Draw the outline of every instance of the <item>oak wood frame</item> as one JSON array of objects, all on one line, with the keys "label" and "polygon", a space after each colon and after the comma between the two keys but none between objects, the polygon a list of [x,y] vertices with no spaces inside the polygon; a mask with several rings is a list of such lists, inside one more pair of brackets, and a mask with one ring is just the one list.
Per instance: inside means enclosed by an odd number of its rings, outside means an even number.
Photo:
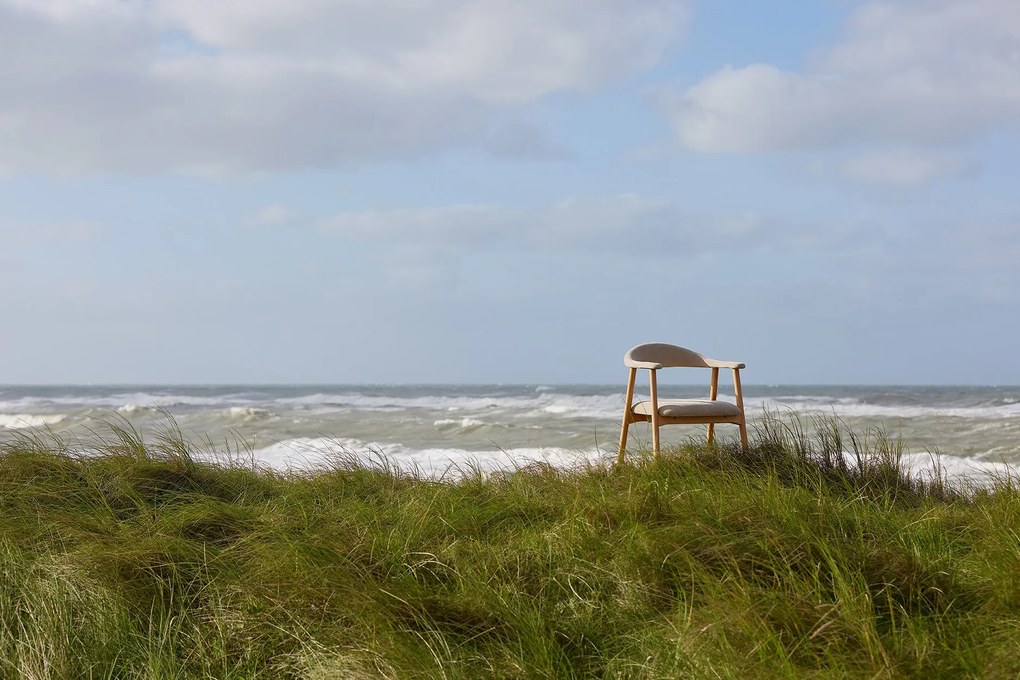
[{"label": "oak wood frame", "polygon": [[[671,417],[660,415],[658,407],[657,372],[663,366],[648,366],[651,408],[651,415],[634,413],[633,400],[638,367],[630,366],[626,395],[626,403],[621,430],[618,458],[618,463],[623,463],[626,447],[628,431],[631,424],[637,422],[650,422],[652,426],[653,446],[653,453],[656,459],[660,456],[660,429],[663,425],[682,424],[707,424],[707,440],[712,443],[714,436],[714,425],[722,423],[736,424],[739,428],[741,443],[745,450],[749,446],[738,364],[731,366],[733,381],[736,403],[740,414],[732,416],[691,416]],[[719,366],[711,366],[710,401],[716,401],[718,396]]]}]

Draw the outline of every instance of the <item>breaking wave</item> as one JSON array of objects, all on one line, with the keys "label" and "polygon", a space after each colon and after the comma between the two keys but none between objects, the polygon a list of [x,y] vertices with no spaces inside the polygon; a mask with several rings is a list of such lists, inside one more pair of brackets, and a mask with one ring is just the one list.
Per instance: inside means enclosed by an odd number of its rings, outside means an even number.
[{"label": "breaking wave", "polygon": [[23,429],[37,427],[43,427],[57,424],[64,420],[66,416],[62,414],[41,415],[25,414],[0,414],[0,428],[13,429]]},{"label": "breaking wave", "polygon": [[530,464],[539,463],[565,469],[581,465],[605,462],[614,459],[615,453],[597,449],[577,450],[556,447],[544,448],[524,448],[508,450],[471,450],[455,448],[415,448],[396,443],[380,443],[348,438],[295,438],[255,450],[252,456],[260,463],[276,469],[320,469],[335,464],[356,464],[372,467],[385,467],[405,473],[415,473],[435,478],[464,475],[477,471],[485,473],[513,470]]}]

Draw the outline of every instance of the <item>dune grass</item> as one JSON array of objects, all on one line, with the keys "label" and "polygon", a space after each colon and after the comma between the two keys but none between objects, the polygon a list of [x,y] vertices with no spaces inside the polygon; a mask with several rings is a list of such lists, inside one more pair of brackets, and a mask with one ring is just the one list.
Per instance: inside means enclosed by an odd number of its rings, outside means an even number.
[{"label": "dune grass", "polygon": [[636,454],[629,465],[560,471],[538,466],[486,477],[476,473],[440,482],[362,467],[339,454],[333,465],[312,475],[202,462],[172,427],[149,443],[125,425],[114,425],[97,453],[84,454],[54,437],[24,437],[4,445],[0,454],[0,677],[49,678],[729,678],[1018,677],[1020,671],[1020,490],[1008,479],[989,489],[956,489],[938,476],[917,480],[899,470],[900,447],[880,433],[854,434],[833,420],[809,431],[770,418],[759,429],[749,452],[730,446],[684,445],[657,461]]}]

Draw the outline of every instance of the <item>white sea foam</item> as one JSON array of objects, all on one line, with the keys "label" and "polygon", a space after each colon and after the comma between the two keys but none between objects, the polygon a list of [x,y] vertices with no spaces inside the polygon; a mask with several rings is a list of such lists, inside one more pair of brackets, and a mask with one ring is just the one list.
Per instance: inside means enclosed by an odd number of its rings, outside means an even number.
[{"label": "white sea foam", "polygon": [[29,414],[0,414],[0,428],[13,429],[23,429],[35,427],[44,427],[50,425],[54,425],[64,420],[66,416],[62,414],[39,415]]},{"label": "white sea foam", "polygon": [[603,395],[576,395],[555,393],[547,391],[525,396],[456,396],[434,395],[410,397],[367,395],[358,393],[336,394],[321,393],[279,400],[277,403],[316,409],[325,412],[331,410],[393,410],[416,409],[455,411],[508,413],[520,417],[541,417],[551,414],[582,418],[617,419],[622,411],[623,394]]},{"label": "white sea foam", "polygon": [[250,419],[261,419],[269,416],[270,412],[265,409],[246,406],[235,406],[226,410],[227,415],[233,418]]},{"label": "white sea foam", "polygon": [[140,404],[150,407],[205,406],[216,407],[237,403],[236,399],[226,396],[211,397],[194,395],[178,394],[155,394],[140,392],[136,393],[111,395],[110,397],[101,397],[95,400],[101,403],[97,405],[105,405],[105,402]]},{"label": "white sea foam", "polygon": [[910,453],[904,455],[900,462],[911,475],[920,478],[930,478],[934,472],[941,471],[952,482],[967,482],[981,486],[987,486],[999,481],[1018,478],[1018,469],[1009,464],[943,454],[939,455],[923,453]]},{"label": "white sea foam", "polygon": [[115,409],[123,415],[133,415],[148,412],[155,410],[151,407],[138,404],[125,404]]},{"label": "white sea foam", "polygon": [[4,401],[0,401],[0,412],[13,413],[20,413],[34,410],[41,407],[45,408],[51,400],[35,397],[22,397],[17,399]]},{"label": "white sea foam", "polygon": [[1014,402],[991,406],[986,405],[957,407],[871,404],[852,398],[786,396],[763,398],[745,398],[745,408],[750,412],[775,411],[790,410],[797,413],[834,415],[850,418],[918,418],[929,417],[1003,419],[1020,417],[1020,403]]},{"label": "white sea foam", "polygon": [[329,466],[331,461],[354,462],[368,466],[386,466],[405,473],[417,473],[434,478],[458,476],[477,470],[485,473],[511,470],[535,463],[547,464],[557,468],[568,468],[588,463],[597,463],[612,459],[611,453],[592,449],[575,451],[563,448],[525,448],[509,450],[469,450],[453,448],[434,448],[416,449],[397,443],[379,443],[347,438],[295,438],[256,450],[253,454],[257,462],[278,469],[315,469]]},{"label": "white sea foam", "polygon": [[[318,393],[273,399],[269,392],[262,398],[251,399],[242,394],[227,394],[212,396],[206,394],[135,392],[119,392],[108,394],[69,393],[50,396],[22,396],[0,401],[0,413],[40,413],[111,409],[126,414],[140,413],[147,409],[206,408],[261,408],[274,410],[292,408],[318,413],[370,411],[387,412],[416,409],[461,412],[475,416],[492,413],[511,418],[546,418],[550,417],[614,420],[619,418],[623,405],[623,392],[608,394],[580,394],[567,392],[542,384],[529,392],[492,395],[463,395],[440,394],[409,396],[366,394],[359,392]],[[750,414],[758,414],[765,410],[788,410],[810,414],[832,414],[849,418],[936,418],[941,417],[983,419],[1020,418],[1020,400],[1013,396],[999,396],[982,404],[952,404],[946,405],[873,403],[851,396],[789,394],[764,397],[745,397],[745,404]],[[719,395],[732,401],[734,397]]]},{"label": "white sea foam", "polygon": [[[349,438],[295,438],[258,449],[252,453],[257,462],[278,469],[320,469],[333,461],[354,462],[362,465],[388,467],[406,473],[417,473],[434,478],[456,476],[476,470],[486,473],[511,470],[535,463],[543,463],[559,469],[569,469],[580,465],[605,463],[615,459],[615,451],[595,449],[575,450],[559,447],[500,450],[470,450],[454,448],[430,448],[418,449],[397,443],[368,442]],[[904,469],[917,478],[929,478],[939,470],[952,482],[967,482],[979,485],[987,485],[995,481],[1018,476],[1017,468],[1004,463],[942,454],[908,453],[901,458]]]},{"label": "white sea foam", "polygon": [[106,395],[61,395],[45,397],[32,396],[22,397],[14,401],[0,402],[0,410],[8,410],[9,405],[31,405],[68,406],[82,408],[107,408],[114,409],[125,404],[137,404],[149,407],[190,406],[213,406],[240,403],[236,396],[229,395],[219,396],[206,396],[182,394],[156,394],[141,392],[133,393],[118,393]]},{"label": "white sea foam", "polygon": [[459,419],[440,419],[434,421],[434,426],[437,430],[444,431],[470,432],[489,425],[484,421],[472,418],[463,418]]},{"label": "white sea foam", "polygon": [[623,408],[623,394],[601,395],[575,395],[555,393],[543,393],[528,406],[532,407],[525,413],[529,417],[544,417],[552,415],[574,418],[597,419],[607,419],[616,420],[621,416]]}]

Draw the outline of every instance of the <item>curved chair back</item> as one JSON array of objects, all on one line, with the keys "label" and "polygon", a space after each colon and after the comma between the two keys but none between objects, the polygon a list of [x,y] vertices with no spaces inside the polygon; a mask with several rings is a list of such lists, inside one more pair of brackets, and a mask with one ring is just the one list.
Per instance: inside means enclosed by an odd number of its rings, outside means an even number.
[{"label": "curved chair back", "polygon": [[631,368],[635,362],[645,362],[661,364],[662,367],[711,367],[703,355],[683,347],[664,343],[644,343],[631,348],[624,356],[624,363]]}]

